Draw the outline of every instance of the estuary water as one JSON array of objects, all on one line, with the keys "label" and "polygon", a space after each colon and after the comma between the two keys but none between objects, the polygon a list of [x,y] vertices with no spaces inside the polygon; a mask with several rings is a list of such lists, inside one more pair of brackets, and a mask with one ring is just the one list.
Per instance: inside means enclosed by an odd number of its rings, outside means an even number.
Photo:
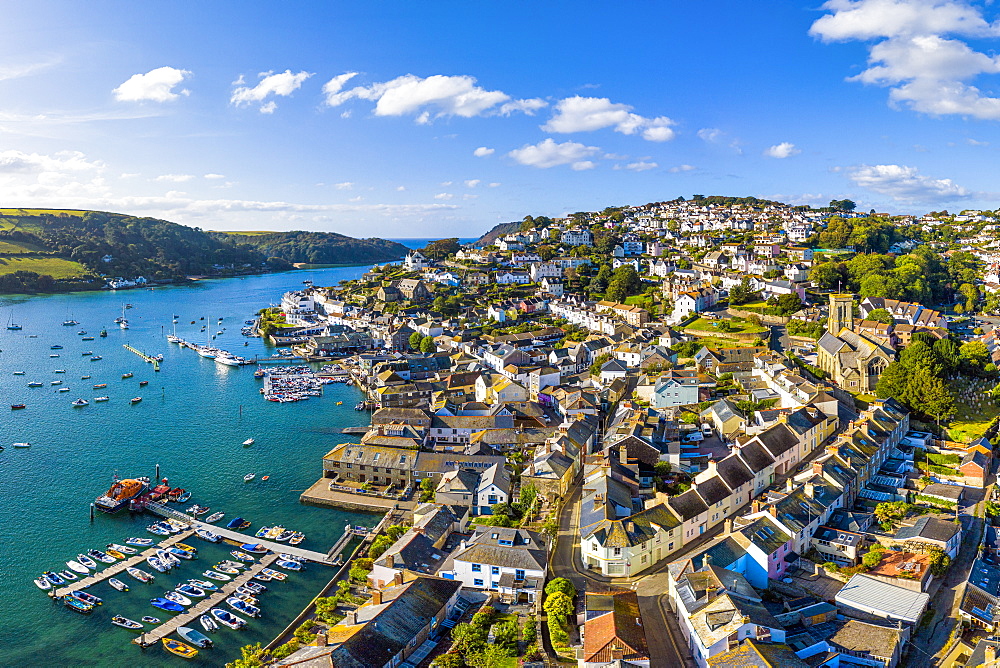
[{"label": "estuary water", "polygon": [[[246,357],[272,353],[260,340],[241,336],[242,323],[308,278],[323,286],[361,275],[368,267],[346,267],[197,282],[193,285],[134,290],[0,298],[0,446],[0,575],[0,666],[80,666],[127,667],[177,665],[185,661],[157,646],[139,650],[132,632],[110,625],[112,615],[169,617],[169,613],[151,607],[147,601],[228,557],[228,549],[192,538],[200,556],[145,585],[123,575],[131,591],[120,594],[104,582],[89,590],[106,601],[89,616],[78,615],[50,599],[31,582],[44,570],[61,570],[79,553],[133,536],[154,537],[145,531],[150,516],[131,516],[127,510],[90,519],[90,503],[110,486],[113,477],[155,476],[158,464],[161,478],[193,492],[191,501],[227,513],[224,521],[240,515],[253,522],[248,534],[262,526],[279,524],[308,534],[301,547],[326,552],[348,523],[372,526],[380,519],[375,515],[299,505],[298,495],[321,476],[321,456],[338,443],[357,439],[339,434],[341,428],[365,423],[369,416],[352,410],[361,395],[353,386],[325,385],[324,396],[286,405],[264,401],[251,367],[225,367],[165,340],[177,314],[176,335],[198,343],[210,343]],[[190,664],[217,667],[237,657],[241,645],[271,640],[333,575],[331,568],[312,565],[282,582],[272,582],[261,598],[263,615],[239,632],[223,627],[213,637],[216,648],[202,651]],[[126,343],[150,355],[164,354],[160,373],[124,347]],[[130,329],[122,330],[114,323],[126,302]],[[10,318],[24,327],[20,332],[5,329]],[[92,402],[84,408],[70,406],[77,397]],[[13,442],[30,442],[30,449],[13,449]],[[240,443],[252,436],[257,443],[245,449]],[[22,403],[28,408],[14,411],[8,405]],[[256,473],[256,480],[244,483],[246,473]],[[97,396],[111,397],[107,403],[94,403]],[[70,318],[81,324],[62,326]]]}]

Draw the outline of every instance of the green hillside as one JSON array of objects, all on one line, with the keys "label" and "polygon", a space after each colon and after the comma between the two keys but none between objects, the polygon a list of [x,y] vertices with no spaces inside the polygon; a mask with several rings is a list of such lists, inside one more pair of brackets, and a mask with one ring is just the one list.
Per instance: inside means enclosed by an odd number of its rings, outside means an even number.
[{"label": "green hillside", "polygon": [[107,212],[40,209],[0,209],[0,293],[37,292],[102,288],[105,276],[135,277],[140,275],[154,281],[178,281],[189,275],[236,275],[292,268],[293,263],[348,264],[391,261],[405,256],[406,248],[400,244],[380,239],[357,239],[334,233],[307,232],[221,233],[208,232],[163,220]]}]

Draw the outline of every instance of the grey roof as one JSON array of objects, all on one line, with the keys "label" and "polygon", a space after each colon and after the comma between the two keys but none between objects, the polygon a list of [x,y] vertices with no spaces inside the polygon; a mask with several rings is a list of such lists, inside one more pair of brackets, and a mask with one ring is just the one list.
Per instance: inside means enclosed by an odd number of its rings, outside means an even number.
[{"label": "grey roof", "polygon": [[[498,540],[488,539],[482,542],[474,542],[463,549],[458,550],[452,557],[456,561],[484,564],[501,567],[530,570],[545,570],[547,562],[545,549],[538,540],[530,539],[531,543],[508,546],[500,546]],[[473,541],[479,540],[483,536],[489,537],[498,532],[499,527],[476,536]]]},{"label": "grey roof", "polygon": [[923,516],[918,519],[914,525],[900,528],[893,537],[899,540],[905,540],[917,538],[922,538],[935,541],[947,542],[960,530],[959,526],[949,521],[927,516]]},{"label": "grey roof", "polygon": [[776,458],[782,454],[795,447],[798,443],[798,439],[794,433],[784,424],[779,423],[755,436],[764,446],[771,455]]},{"label": "grey roof", "polygon": [[708,506],[710,506],[724,499],[730,495],[731,491],[727,485],[717,475],[697,484],[697,489],[699,494]]},{"label": "grey roof", "polygon": [[774,458],[758,443],[751,441],[738,450],[739,456],[752,472],[758,473],[774,463]]},{"label": "grey roof", "polygon": [[916,623],[928,604],[929,595],[887,583],[864,575],[858,574],[853,576],[837,594],[835,600],[839,604],[893,619]]},{"label": "grey roof", "polygon": [[667,502],[671,509],[684,521],[691,519],[702,513],[707,511],[708,507],[704,501],[698,493],[696,489],[690,489],[682,494],[672,497]]},{"label": "grey roof", "polygon": [[717,463],[717,472],[720,478],[732,489],[736,489],[742,485],[753,480],[753,474],[734,452]]}]

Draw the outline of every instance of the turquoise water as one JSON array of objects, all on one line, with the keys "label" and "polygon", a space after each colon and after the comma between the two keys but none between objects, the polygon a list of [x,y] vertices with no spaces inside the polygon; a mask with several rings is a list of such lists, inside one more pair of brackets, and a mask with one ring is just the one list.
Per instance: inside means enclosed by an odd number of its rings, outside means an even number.
[{"label": "turquoise water", "polygon": [[[0,443],[7,449],[0,453],[0,619],[0,666],[158,666],[184,663],[158,646],[142,650],[132,643],[133,633],[109,624],[114,613],[138,620],[143,614],[164,618],[170,614],[151,607],[147,600],[211,567],[231,550],[192,538],[201,555],[147,586],[124,576],[132,590],[121,594],[103,582],[90,590],[106,602],[87,617],[55,604],[31,582],[44,570],[62,570],[76,554],[133,536],[152,537],[144,529],[151,518],[120,513],[89,518],[89,504],[109,487],[113,474],[154,477],[157,463],[162,477],[195,493],[191,501],[225,512],[227,520],[240,514],[254,523],[250,530],[278,523],[308,534],[301,547],[326,551],[342,533],[345,522],[373,526],[376,515],[299,505],[299,493],[320,478],[322,454],[348,438],[338,433],[342,427],[360,424],[368,417],[352,410],[360,395],[355,388],[338,384],[325,386],[325,396],[287,405],[263,401],[251,367],[227,368],[165,341],[173,314],[179,314],[178,337],[205,343],[200,327],[207,322],[209,335],[227,328],[213,343],[243,356],[270,353],[260,340],[240,336],[242,322],[309,278],[324,286],[360,275],[367,267],[351,267],[199,282],[194,286],[26,297],[0,297]],[[261,598],[264,616],[240,632],[222,628],[213,636],[217,648],[201,651],[192,664],[219,667],[236,656],[242,644],[267,642],[287,624],[334,573],[330,568],[315,565],[274,584]],[[149,354],[165,354],[160,373],[121,346],[127,343]],[[132,328],[123,332],[114,323],[125,301],[135,306],[126,312]],[[10,314],[24,329],[18,332],[4,330]],[[59,394],[49,381],[61,379],[72,391]],[[80,396],[92,403],[76,409],[69,403]],[[31,449],[12,449],[12,442],[31,442]],[[26,403],[27,410],[10,411],[11,403]],[[257,443],[246,449],[240,443],[252,435]],[[72,317],[80,326],[64,327],[60,322]],[[93,404],[94,396],[110,396],[108,403]],[[258,479],[244,484],[243,475],[252,471]],[[81,342],[80,329],[97,338]],[[91,363],[84,350],[104,358]],[[41,381],[44,387],[27,388],[30,381]],[[107,389],[92,390],[95,383],[107,383]],[[97,337],[102,327],[108,329],[108,338]],[[140,404],[128,404],[133,396],[143,397]]]}]

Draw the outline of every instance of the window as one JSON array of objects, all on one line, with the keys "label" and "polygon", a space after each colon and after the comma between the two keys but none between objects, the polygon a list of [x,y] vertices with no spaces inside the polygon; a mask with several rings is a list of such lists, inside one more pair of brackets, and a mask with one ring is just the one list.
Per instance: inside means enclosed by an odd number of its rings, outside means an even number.
[{"label": "window", "polygon": [[515,574],[515,580],[522,580],[522,582],[525,578],[525,571],[522,569],[516,569]]},{"label": "window", "polygon": [[482,571],[482,565],[480,564],[472,564],[471,567],[471,571],[475,573],[481,573]]},{"label": "window", "polygon": [[481,579],[474,579],[473,584],[477,587],[481,587],[484,585],[484,581]]},{"label": "window", "polygon": [[499,575],[500,573],[500,568],[496,566],[491,566],[491,575]]},{"label": "window", "polygon": [[613,556],[617,557],[621,556],[622,552],[622,548],[618,547],[614,547],[616,548],[613,548]]},{"label": "window", "polygon": [[496,589],[500,586],[499,585],[498,581],[492,581],[491,583],[491,587],[492,589]]}]

